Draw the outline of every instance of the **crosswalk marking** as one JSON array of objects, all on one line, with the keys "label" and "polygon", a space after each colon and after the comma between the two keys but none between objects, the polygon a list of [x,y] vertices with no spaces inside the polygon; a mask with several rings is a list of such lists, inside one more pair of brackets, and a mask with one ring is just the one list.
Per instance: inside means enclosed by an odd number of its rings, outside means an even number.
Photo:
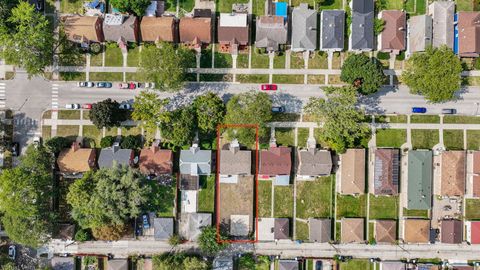
[{"label": "crosswalk marking", "polygon": [[6,84],[2,82],[1,84],[0,82],[0,109],[4,109],[6,106],[6,101],[5,103],[6,97]]},{"label": "crosswalk marking", "polygon": [[58,105],[59,91],[59,85],[55,83],[53,84],[52,85],[52,109],[54,110],[58,109]]}]

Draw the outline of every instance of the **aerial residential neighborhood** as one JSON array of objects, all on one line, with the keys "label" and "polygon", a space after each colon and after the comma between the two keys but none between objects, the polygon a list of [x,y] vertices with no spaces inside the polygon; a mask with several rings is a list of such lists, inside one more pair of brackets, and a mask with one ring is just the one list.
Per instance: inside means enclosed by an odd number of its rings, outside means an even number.
[{"label": "aerial residential neighborhood", "polygon": [[150,270],[174,269],[187,270],[434,270],[480,270],[480,11],[480,4],[473,0],[161,0],[1,0],[0,11],[0,270]]}]

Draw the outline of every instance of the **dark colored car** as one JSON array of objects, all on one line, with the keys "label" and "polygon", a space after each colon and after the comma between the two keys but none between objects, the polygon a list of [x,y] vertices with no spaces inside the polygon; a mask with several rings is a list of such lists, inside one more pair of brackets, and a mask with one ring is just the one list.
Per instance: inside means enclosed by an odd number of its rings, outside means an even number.
[{"label": "dark colored car", "polygon": [[108,82],[99,82],[96,84],[97,88],[110,88],[112,87],[112,83]]},{"label": "dark colored car", "polygon": [[143,227],[145,229],[151,228],[150,227],[149,219],[147,214],[143,214],[145,215],[142,215],[142,219]]},{"label": "dark colored car", "polygon": [[281,113],[285,112],[285,110],[283,106],[273,106],[271,110],[273,113]]},{"label": "dark colored car", "polygon": [[413,107],[412,109],[412,113],[426,113],[427,111],[427,109],[423,107]]},{"label": "dark colored car", "polygon": [[456,114],[457,112],[457,110],[452,108],[453,109],[442,109],[442,114]]},{"label": "dark colored car", "polygon": [[261,86],[261,90],[268,91],[276,91],[278,87],[277,86],[276,84],[262,84]]},{"label": "dark colored car", "polygon": [[17,142],[13,142],[12,145],[11,149],[13,157],[14,156],[18,156],[20,152],[19,143]]},{"label": "dark colored car", "polygon": [[36,11],[43,11],[44,7],[44,0],[29,0],[29,3],[32,5],[34,5]]}]

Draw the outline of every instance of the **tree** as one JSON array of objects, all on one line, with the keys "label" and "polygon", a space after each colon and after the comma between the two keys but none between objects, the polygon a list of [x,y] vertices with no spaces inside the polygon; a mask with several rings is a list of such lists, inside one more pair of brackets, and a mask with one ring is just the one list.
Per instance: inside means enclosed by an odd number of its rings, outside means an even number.
[{"label": "tree", "polygon": [[377,18],[375,18],[374,21],[374,31],[375,35],[377,35],[381,34],[384,29],[385,25],[385,20]]},{"label": "tree", "polygon": [[70,146],[70,142],[67,138],[59,136],[56,136],[50,139],[45,142],[45,145],[50,152],[56,155],[61,152],[64,148],[68,148]]},{"label": "tree", "polygon": [[91,120],[96,127],[100,129],[104,127],[111,128],[109,127],[119,126],[122,121],[126,120],[125,114],[123,110],[119,108],[119,103],[108,98],[108,99],[99,102],[92,105],[92,109],[90,111],[90,116]]},{"label": "tree", "polygon": [[151,131],[156,131],[157,127],[159,126],[162,119],[165,119],[165,114],[166,110],[165,107],[168,103],[168,99],[159,99],[156,93],[146,91],[142,91],[135,98],[132,115],[132,118],[137,121],[142,121],[147,129]]},{"label": "tree", "polygon": [[217,242],[217,232],[215,228],[213,227],[204,227],[197,241],[202,252],[208,255],[213,255],[224,249],[227,246],[223,243],[221,243]]},{"label": "tree", "polygon": [[122,149],[137,149],[141,148],[141,138],[140,138],[137,136],[131,135],[127,135],[122,141],[120,145]]},{"label": "tree", "polygon": [[99,240],[110,241],[117,241],[119,240],[125,235],[126,231],[126,225],[122,224],[110,224],[112,225],[96,227],[92,229],[92,233],[95,239]]},{"label": "tree", "polygon": [[175,48],[173,44],[165,42],[161,42],[156,46],[145,46],[140,54],[140,63],[139,72],[141,77],[147,81],[151,81],[155,83],[155,88],[164,91],[178,91],[183,87],[183,83],[185,79],[186,71],[190,64],[195,59],[193,53],[189,50],[183,47]]},{"label": "tree", "polygon": [[193,103],[193,109],[194,107],[198,127],[200,131],[206,134],[209,133],[215,133],[217,126],[222,123],[225,115],[225,106],[221,98],[217,95],[211,92],[206,93],[206,94],[196,97]]},{"label": "tree", "polygon": [[16,7],[11,10],[11,14],[7,20],[7,24],[0,24],[0,46],[4,48],[2,55],[6,61],[25,69],[29,76],[43,74],[45,67],[51,65],[53,60],[54,44],[53,33],[49,22],[45,16],[35,11],[35,8],[26,1],[20,1]]},{"label": "tree", "polygon": [[81,229],[76,232],[74,237],[75,241],[82,242],[86,241],[91,240],[92,237],[90,232],[88,231],[90,230]]},{"label": "tree", "polygon": [[127,12],[132,14],[132,13],[139,17],[143,16],[147,8],[151,3],[150,0],[110,0],[111,5],[117,9],[121,12]]},{"label": "tree", "polygon": [[103,137],[100,142],[101,149],[102,148],[104,148],[111,147],[115,141],[115,137],[109,135],[104,137]]},{"label": "tree", "polygon": [[319,98],[311,97],[305,108],[305,112],[312,114],[316,121],[323,124],[321,135],[321,139],[327,142],[330,147],[339,153],[343,153],[347,148],[357,146],[359,141],[368,136],[370,130],[368,124],[361,122],[365,119],[363,112],[357,109],[357,99],[355,90],[351,87],[329,87],[324,89],[327,96],[326,100]]},{"label": "tree", "polygon": [[8,262],[7,264],[3,265],[2,265],[0,269],[3,270],[16,270],[15,264],[12,262]]},{"label": "tree", "polygon": [[341,75],[340,77],[342,81],[351,84],[356,87],[359,92],[365,95],[375,93],[382,86],[385,81],[385,76],[383,73],[383,69],[379,61],[375,58],[370,58],[363,54],[352,54],[347,58],[342,66]]},{"label": "tree", "polygon": [[125,225],[128,219],[136,217],[140,215],[142,207],[146,202],[151,189],[141,183],[146,179],[139,171],[126,166],[118,166],[106,169],[101,169],[95,172],[86,173],[82,178],[77,180],[69,187],[69,191],[67,195],[67,202],[71,205],[72,209],[71,214],[74,220],[84,229],[91,228],[95,237],[100,235],[104,236],[103,232],[110,232],[112,236],[117,235],[121,226]]},{"label": "tree", "polygon": [[422,95],[428,100],[435,103],[447,101],[453,99],[456,91],[460,88],[462,67],[461,62],[458,57],[454,54],[452,50],[445,46],[438,48],[428,47],[424,53],[414,53],[407,61],[407,66],[402,75],[402,79],[410,89],[410,93]]},{"label": "tree", "polygon": [[[266,123],[270,121],[272,117],[271,109],[272,103],[267,93],[255,91],[250,91],[245,93],[234,95],[228,102],[226,108],[227,108],[227,112],[225,116],[225,124],[255,124],[259,126],[259,136],[263,137],[267,135]],[[252,145],[255,141],[255,130],[251,128],[240,128],[238,129],[228,129],[228,136],[230,139],[237,138],[239,142],[245,145]]]},{"label": "tree", "polygon": [[174,110],[176,111],[166,113],[166,117],[161,121],[160,125],[160,129],[163,137],[175,146],[182,146],[190,143],[194,137],[196,128],[195,117],[193,109],[190,107],[185,107]]},{"label": "tree", "polygon": [[91,43],[89,47],[90,53],[95,54],[95,55],[100,53],[102,49],[101,44],[97,43]]},{"label": "tree", "polygon": [[168,242],[169,244],[174,247],[182,243],[182,239],[179,235],[175,234],[173,234],[169,237]]},{"label": "tree", "polygon": [[189,255],[185,253],[163,253],[165,254],[157,255],[153,256],[152,258],[154,269],[159,270],[169,270],[173,269],[188,270],[205,270],[210,269],[208,264],[204,261],[195,256]]}]

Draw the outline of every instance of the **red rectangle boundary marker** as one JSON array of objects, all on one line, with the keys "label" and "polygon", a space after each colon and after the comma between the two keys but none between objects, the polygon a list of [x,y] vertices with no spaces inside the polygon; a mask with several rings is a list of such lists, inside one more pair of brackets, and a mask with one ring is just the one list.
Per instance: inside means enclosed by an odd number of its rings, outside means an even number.
[{"label": "red rectangle boundary marker", "polygon": [[[258,243],[258,186],[259,146],[259,128],[257,124],[223,124],[217,126],[217,137],[216,170],[216,204],[217,208],[216,215],[216,221],[217,243]],[[221,130],[227,128],[250,128],[255,129],[255,171],[254,179],[255,183],[254,187],[255,191],[255,210],[254,208],[255,216],[255,240],[222,240],[220,236],[220,185],[219,181],[220,165],[220,138]]]}]

